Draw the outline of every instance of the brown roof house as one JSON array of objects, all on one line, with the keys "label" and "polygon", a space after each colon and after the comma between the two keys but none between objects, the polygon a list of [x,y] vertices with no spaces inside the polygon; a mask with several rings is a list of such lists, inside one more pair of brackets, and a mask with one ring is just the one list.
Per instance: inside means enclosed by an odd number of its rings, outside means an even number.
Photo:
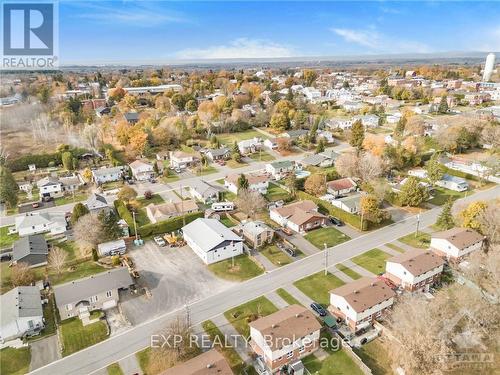
[{"label": "brown roof house", "polygon": [[382,316],[385,311],[391,307],[394,301],[395,293],[384,281],[376,278],[367,277],[363,277],[357,280],[330,291],[330,302],[329,311],[334,315],[342,319],[353,332],[371,325],[372,321]]},{"label": "brown roof house", "polygon": [[265,369],[274,372],[279,370],[286,366],[293,369],[297,369],[301,366],[300,359],[316,351],[319,347],[320,331],[321,325],[311,311],[300,305],[291,305],[277,312],[249,323],[251,340],[250,344],[252,348],[258,356],[257,362]]},{"label": "brown roof house", "polygon": [[274,230],[267,225],[261,221],[246,221],[237,226],[231,229],[241,236],[255,248],[263,247],[266,244],[271,243],[274,235]]},{"label": "brown roof house", "polygon": [[406,290],[411,291],[423,290],[427,291],[431,285],[438,281],[442,273],[443,269],[444,261],[442,257],[433,251],[428,251],[415,249],[410,250],[403,254],[388,259],[386,263],[386,271],[385,276],[395,284]]},{"label": "brown roof house", "polygon": [[299,233],[314,229],[327,224],[328,219],[325,215],[318,213],[318,206],[313,202],[309,200],[304,200],[270,210],[270,218],[277,223],[284,227],[287,227]]},{"label": "brown roof house", "polygon": [[149,204],[146,208],[146,213],[150,221],[154,223],[190,213],[199,211],[198,205],[197,205],[195,199],[185,200],[178,202],[168,202],[156,205],[154,204]]},{"label": "brown roof house", "polygon": [[459,261],[466,255],[474,251],[479,250],[482,248],[485,237],[472,229],[468,228],[452,228],[452,229],[432,234],[431,239],[430,247],[440,254],[453,261]]},{"label": "brown roof house", "polygon": [[341,178],[343,179],[332,180],[334,181],[329,181],[327,184],[327,192],[336,196],[350,193],[356,191],[357,186],[355,182],[350,178]]},{"label": "brown roof house", "polygon": [[234,375],[229,365],[223,355],[215,349],[211,349],[183,363],[168,369],[160,375]]}]

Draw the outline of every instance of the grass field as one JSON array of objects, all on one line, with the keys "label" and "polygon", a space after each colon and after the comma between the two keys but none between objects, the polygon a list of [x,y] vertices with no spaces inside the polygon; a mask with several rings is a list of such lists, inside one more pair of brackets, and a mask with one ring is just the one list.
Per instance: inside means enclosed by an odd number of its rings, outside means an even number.
[{"label": "grass field", "polygon": [[276,293],[285,301],[290,305],[297,304],[297,305],[301,305],[301,303],[294,297],[288,292],[284,289],[282,288],[280,288],[276,290]]},{"label": "grass field", "polygon": [[342,264],[337,264],[335,267],[339,270],[347,275],[353,279],[356,280],[362,277],[361,276],[356,272],[350,268]]},{"label": "grass field", "polygon": [[233,263],[233,259],[228,259],[209,265],[208,267],[216,276],[226,280],[235,281],[244,281],[250,279],[259,275],[263,273],[263,270],[252,260],[246,255],[243,254],[238,256],[234,257],[234,266]]},{"label": "grass field", "polygon": [[23,375],[28,373],[30,364],[31,357],[30,348],[26,347],[16,349],[9,347],[0,350],[0,375]]},{"label": "grass field", "polygon": [[124,374],[119,364],[118,363],[114,363],[106,367],[108,375],[124,375]]},{"label": "grass field", "polygon": [[365,253],[350,259],[355,263],[360,266],[377,275],[378,274],[385,271],[386,260],[392,256],[388,254],[379,249],[375,248]]},{"label": "grass field", "polygon": [[288,256],[275,245],[267,245],[259,252],[263,255],[268,259],[275,265],[278,266],[282,266],[291,263],[292,261],[289,256]]},{"label": "grass field", "polygon": [[267,316],[279,310],[265,297],[262,296],[258,298],[236,307],[225,312],[224,315],[229,322],[234,326],[237,331],[245,337],[249,337],[249,322],[254,321],[260,317]]},{"label": "grass field", "polygon": [[240,374],[245,366],[245,363],[233,347],[223,345],[226,341],[224,335],[219,329],[210,319],[202,323],[203,328],[210,338],[211,342],[223,343],[220,345],[213,345],[219,349],[226,359],[234,373]]},{"label": "grass field", "polygon": [[430,246],[431,235],[427,233],[423,232],[419,232],[418,236],[417,236],[413,233],[409,234],[398,239],[401,242],[413,247],[419,248],[426,249]]},{"label": "grass field", "polygon": [[8,228],[10,227],[5,226],[4,227],[0,227],[0,248],[10,247],[13,243],[19,239],[19,235],[17,233],[8,235]]},{"label": "grass field", "polygon": [[66,356],[102,341],[108,337],[107,327],[105,322],[99,321],[83,327],[81,320],[75,317],[62,321],[60,326],[63,350],[61,355]]},{"label": "grass field", "polygon": [[226,162],[226,165],[231,168],[235,169],[247,166],[248,165],[247,163],[239,162],[236,161],[231,159]]},{"label": "grass field", "polygon": [[329,291],[338,287],[344,285],[344,282],[329,272],[326,276],[323,271],[318,272],[305,278],[299,280],[294,283],[295,286],[305,294],[315,301],[321,304],[325,307],[329,305]]},{"label": "grass field", "polygon": [[303,362],[308,371],[312,374],[317,375],[363,375],[363,373],[354,361],[346,354],[344,350],[340,350],[335,352],[334,352],[322,361],[321,361],[312,354],[304,358]]},{"label": "grass field", "polygon": [[272,183],[270,183],[266,194],[264,195],[267,200],[271,202],[288,199],[290,198],[290,193],[283,189],[277,185]]},{"label": "grass field", "polygon": [[328,248],[339,244],[349,240],[351,238],[338,230],[332,227],[327,227],[323,228],[316,229],[307,233],[304,237],[306,239],[315,246],[319,249],[323,250],[325,242]]},{"label": "grass field", "polygon": [[362,360],[372,371],[374,375],[386,375],[393,374],[391,367],[391,362],[387,350],[379,340],[381,339],[377,339],[367,344],[363,345],[361,349],[354,349],[355,352]]}]

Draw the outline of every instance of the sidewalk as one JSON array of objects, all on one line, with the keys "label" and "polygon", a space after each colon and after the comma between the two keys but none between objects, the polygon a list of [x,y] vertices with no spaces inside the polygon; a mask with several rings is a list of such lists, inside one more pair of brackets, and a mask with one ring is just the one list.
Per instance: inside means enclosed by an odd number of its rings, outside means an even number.
[{"label": "sidewalk", "polygon": [[123,359],[118,362],[122,370],[124,375],[133,375],[137,374],[141,375],[143,374],[138,362],[135,354],[133,354]]},{"label": "sidewalk", "polygon": [[288,306],[289,304],[279,296],[276,292],[276,290],[265,295],[265,297],[269,299],[277,308],[282,309]]},{"label": "sidewalk", "polygon": [[314,301],[292,284],[290,284],[283,287],[287,291],[294,297],[303,305],[308,308]]},{"label": "sidewalk", "polygon": [[248,354],[247,343],[244,337],[238,333],[232,324],[227,320],[223,314],[221,314],[211,319],[214,324],[218,326],[223,335],[225,335],[229,345],[231,344],[244,362],[249,363],[251,359]]}]

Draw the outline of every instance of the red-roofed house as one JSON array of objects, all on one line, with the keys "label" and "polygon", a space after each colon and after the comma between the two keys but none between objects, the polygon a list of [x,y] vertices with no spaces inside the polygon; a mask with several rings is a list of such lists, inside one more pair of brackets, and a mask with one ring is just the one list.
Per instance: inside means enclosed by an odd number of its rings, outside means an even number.
[{"label": "red-roofed house", "polygon": [[313,202],[309,200],[304,200],[280,207],[272,209],[270,212],[270,218],[277,223],[284,227],[287,227],[295,231],[300,233],[320,227],[327,224],[328,219],[325,215],[318,213],[318,206]]},{"label": "red-roofed house", "polygon": [[327,183],[327,192],[336,196],[340,195],[347,194],[356,190],[357,186],[355,182],[350,178],[341,178],[343,179],[338,179]]}]

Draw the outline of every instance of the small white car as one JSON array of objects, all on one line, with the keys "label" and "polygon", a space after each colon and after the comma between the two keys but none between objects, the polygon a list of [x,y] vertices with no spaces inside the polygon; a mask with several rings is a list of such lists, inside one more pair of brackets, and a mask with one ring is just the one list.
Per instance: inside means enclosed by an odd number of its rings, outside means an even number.
[{"label": "small white car", "polygon": [[155,236],[154,239],[155,243],[159,246],[161,247],[166,246],[166,243],[164,239],[160,236]]}]

